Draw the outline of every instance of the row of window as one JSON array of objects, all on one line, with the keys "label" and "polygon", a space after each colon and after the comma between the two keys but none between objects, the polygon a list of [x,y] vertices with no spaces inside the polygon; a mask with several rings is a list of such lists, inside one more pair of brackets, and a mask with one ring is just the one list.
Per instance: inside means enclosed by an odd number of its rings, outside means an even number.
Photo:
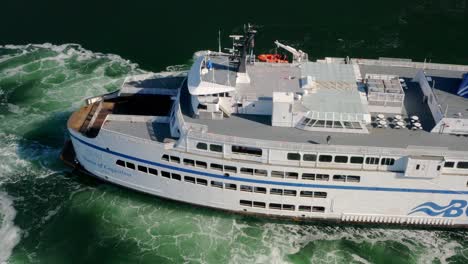
[{"label": "row of window", "polygon": [[[285,189],[271,188],[270,190],[270,194],[274,195],[293,196],[297,196],[297,191],[295,190]],[[300,192],[300,197],[320,198],[327,198],[327,193],[325,192],[302,191],[301,191]]]},{"label": "row of window", "polygon": [[137,166],[133,163],[129,162],[126,162],[122,160],[118,160],[117,159],[116,164],[122,167],[125,167],[129,169],[136,170],[154,175],[158,176],[158,172],[156,169],[150,168],[144,166],[138,165]]},{"label": "row of window", "polygon": [[[245,192],[249,192],[267,194],[267,188],[263,187],[244,185],[240,185],[238,190]],[[269,193],[272,195],[297,196],[297,190],[285,189],[271,188]],[[232,190],[237,190],[237,185],[232,183],[225,183],[217,181],[211,181],[210,183],[211,187]],[[300,197],[323,198],[327,198],[327,192],[300,191],[299,195]],[[197,178],[190,176],[183,176],[183,181],[190,183],[208,186],[208,180],[201,178]],[[160,172],[162,177],[175,180],[182,181],[182,176],[176,173],[172,173],[165,171],[161,170]],[[138,170],[145,173],[149,173],[153,175],[158,175],[158,171],[156,169],[145,167],[146,166],[137,165]],[[135,164],[121,160],[117,160],[116,164],[120,166],[135,170]]]},{"label": "row of window", "polygon": [[334,181],[347,182],[356,182],[354,183],[360,182],[360,176],[348,175],[334,175],[333,178]]},{"label": "row of window", "polygon": [[468,169],[468,162],[457,162],[451,161],[447,161],[444,163],[444,167],[449,168],[455,168],[455,167],[459,169]]},{"label": "row of window", "polygon": [[[240,185],[239,190],[243,192],[249,192],[256,193],[267,194],[267,188],[263,187],[244,185]],[[285,189],[271,188],[269,193],[272,195],[297,196],[297,190]],[[210,181],[211,188],[212,187],[223,189],[224,188],[230,190],[237,190],[237,185],[232,183],[225,183],[218,181]],[[327,193],[325,192],[303,191],[299,192],[300,197],[317,198],[327,198]],[[208,184],[207,180],[193,177],[189,176],[184,176],[184,182],[195,183],[207,186]]]},{"label": "row of window", "polygon": [[[364,157],[358,156],[352,156],[350,157],[342,155],[338,155],[334,156],[330,155],[318,155],[318,161],[321,162],[349,163],[354,164],[364,164]],[[257,156],[262,156],[262,149],[260,148],[232,145],[231,148],[232,153],[237,154],[241,154]],[[287,160],[294,160],[298,161],[302,159],[304,161],[309,161],[313,162],[317,161],[317,154],[305,154],[301,155],[300,153],[287,153]],[[394,165],[396,159],[392,158],[383,158],[381,159],[377,157],[366,157],[365,164],[378,165],[380,160],[380,165],[385,165],[389,166]],[[223,146],[216,144],[209,144],[202,142],[197,142],[196,148],[200,150],[208,150],[215,152],[223,152]]]},{"label": "row of window", "polygon": [[[395,158],[364,157],[360,156],[332,155],[320,154],[322,155],[312,154],[287,153],[287,160],[316,162],[331,163],[331,162],[343,164],[358,164],[379,165],[391,166],[395,164]],[[241,154],[262,157],[262,149],[260,148],[242,146],[232,145],[230,150],[234,154]],[[223,152],[223,146],[216,144],[209,144],[202,142],[197,142],[196,148],[200,150],[208,150],[219,153]],[[449,168],[468,169],[468,162],[462,162],[446,161],[443,167]],[[261,174],[263,170],[259,172]],[[266,176],[265,174],[260,176]]]},{"label": "row of window", "polygon": [[[269,209],[280,210],[291,211],[295,211],[295,205],[288,204],[270,203],[269,202],[268,207]],[[319,206],[298,205],[298,211],[307,212],[315,212],[324,213],[325,211],[325,207]],[[250,207],[262,208],[266,208],[266,203],[264,202],[256,201],[244,200],[240,200],[240,204],[241,206]]]},{"label": "row of window", "polygon": [[[237,167],[228,165],[223,165],[214,163],[210,163],[209,166],[210,169],[222,172],[226,174],[231,173],[238,173]],[[293,172],[277,171],[273,170],[270,175],[275,178],[292,179],[299,179],[299,172]],[[327,174],[302,173],[301,178],[305,180],[324,181],[329,181],[330,176]],[[247,175],[262,176],[268,176],[268,171],[263,169],[257,169],[241,167],[239,173]],[[333,175],[333,181],[354,182],[360,182],[360,176],[346,175]],[[208,164],[206,162],[191,160],[193,159],[183,159],[183,164],[189,166],[205,168],[208,168]],[[180,164],[181,162],[180,158],[176,156],[170,156],[166,154],[162,155],[162,160],[166,161]]]},{"label": "row of window", "polygon": [[[222,145],[214,144],[209,144],[209,150],[215,152],[223,152],[223,147]],[[196,146],[197,149],[202,150],[208,150],[208,144],[203,142],[198,142]]]},{"label": "row of window", "polygon": [[[249,147],[232,145],[231,148],[231,152],[234,154],[241,154],[257,156],[262,156],[262,149],[258,148]],[[223,147],[222,145],[214,144],[208,144],[203,142],[199,142],[196,144],[196,148],[200,150],[208,150],[215,152],[223,152]]]},{"label": "row of window", "polygon": [[[360,156],[352,156],[350,157],[342,155],[338,155],[334,156],[330,155],[319,155],[318,160],[320,162],[348,163],[355,164],[362,164],[364,163],[372,165],[378,165],[380,160],[380,165],[385,165],[389,166],[394,165],[396,159],[392,158],[388,158],[368,157],[365,158]],[[300,153],[287,153],[287,160],[293,160],[297,161],[301,160],[301,156],[303,161],[311,161],[313,162],[317,161],[317,154],[305,154],[301,155]]]}]

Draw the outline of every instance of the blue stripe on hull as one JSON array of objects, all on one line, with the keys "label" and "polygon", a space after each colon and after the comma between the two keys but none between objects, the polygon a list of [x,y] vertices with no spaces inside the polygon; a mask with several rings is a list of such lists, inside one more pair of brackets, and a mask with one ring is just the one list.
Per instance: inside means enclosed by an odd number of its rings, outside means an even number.
[{"label": "blue stripe on hull", "polygon": [[71,136],[80,142],[90,147],[100,151],[120,157],[151,165],[169,169],[213,178],[220,179],[251,183],[275,185],[280,186],[313,188],[330,189],[353,190],[369,191],[392,192],[419,193],[449,194],[468,194],[468,191],[440,190],[423,189],[403,188],[372,187],[360,186],[351,186],[331,185],[309,184],[300,183],[282,182],[242,178],[233,176],[227,176],[205,172],[182,168],[146,160],[113,151],[94,145],[76,137],[72,133]]}]

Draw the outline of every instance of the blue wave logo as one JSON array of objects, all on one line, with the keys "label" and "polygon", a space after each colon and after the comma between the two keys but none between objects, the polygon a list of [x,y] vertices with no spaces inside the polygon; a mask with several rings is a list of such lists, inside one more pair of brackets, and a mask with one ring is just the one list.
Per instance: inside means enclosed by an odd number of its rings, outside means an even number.
[{"label": "blue wave logo", "polygon": [[[439,205],[433,202],[427,202],[419,205],[412,209],[409,215],[420,212],[424,213],[430,216],[454,217],[459,217],[464,213],[464,209],[468,206],[468,202],[464,200],[452,200],[448,205],[444,206]],[[465,214],[468,216],[468,209]]]}]

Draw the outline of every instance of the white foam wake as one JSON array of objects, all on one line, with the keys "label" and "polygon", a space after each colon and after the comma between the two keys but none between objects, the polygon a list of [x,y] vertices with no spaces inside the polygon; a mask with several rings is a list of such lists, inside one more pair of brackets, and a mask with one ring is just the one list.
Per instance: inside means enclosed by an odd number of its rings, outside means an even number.
[{"label": "white foam wake", "polygon": [[11,198],[6,193],[0,192],[0,263],[2,264],[6,263],[12,252],[15,246],[19,243],[20,239],[20,228],[14,225],[14,220],[16,215],[16,211],[13,206],[13,202]]}]

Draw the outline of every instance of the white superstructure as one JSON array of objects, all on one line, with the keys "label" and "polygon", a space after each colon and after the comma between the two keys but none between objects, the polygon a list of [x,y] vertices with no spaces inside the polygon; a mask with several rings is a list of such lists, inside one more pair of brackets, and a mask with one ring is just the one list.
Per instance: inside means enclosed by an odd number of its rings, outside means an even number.
[{"label": "white superstructure", "polygon": [[[409,224],[462,227],[468,227],[468,100],[450,92],[468,67],[459,65],[425,64],[423,69],[418,63],[386,59],[373,60],[328,58],[314,62],[295,58],[292,63],[262,63],[249,56],[211,52],[199,52],[189,73],[150,74],[128,78],[120,91],[88,100],[88,104],[73,114],[68,123],[72,143],[80,166],[101,179],[139,191],[179,201],[236,212],[282,217],[350,222]],[[248,54],[250,39],[244,43],[244,52]],[[238,80],[239,73],[249,79]],[[302,51],[300,58],[308,58]]]}]

